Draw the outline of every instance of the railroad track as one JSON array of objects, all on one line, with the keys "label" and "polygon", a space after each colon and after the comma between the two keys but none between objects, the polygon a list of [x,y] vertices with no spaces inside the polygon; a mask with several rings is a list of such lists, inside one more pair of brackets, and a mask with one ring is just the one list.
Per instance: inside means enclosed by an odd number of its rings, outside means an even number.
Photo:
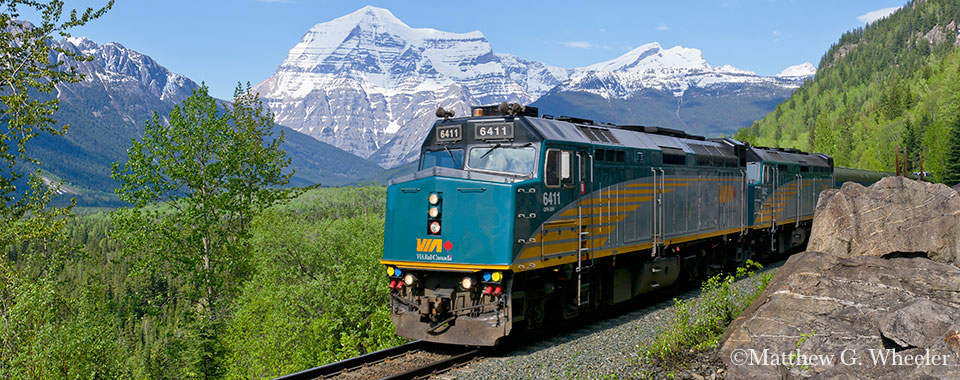
[{"label": "railroad track", "polygon": [[435,344],[418,340],[402,345],[374,352],[280,377],[274,380],[348,379],[389,379],[393,380],[408,379],[420,379],[444,372],[457,366],[468,362],[478,357],[480,353],[479,348]]},{"label": "railroad track", "polygon": [[[481,348],[438,344],[418,340],[402,345],[366,354],[341,361],[276,378],[275,380],[352,379],[421,379],[436,375],[485,356]],[[700,291],[695,283],[687,286],[675,286],[659,292],[651,293],[647,298],[635,300],[602,312],[594,313],[548,328],[516,334],[505,338],[498,346],[496,351],[486,351],[488,356],[497,357],[505,353],[509,355],[514,349],[539,343],[632,312],[663,308],[672,305],[672,298],[686,299],[697,295]],[[762,273],[782,265],[787,259],[781,258],[771,262],[766,262]]]}]

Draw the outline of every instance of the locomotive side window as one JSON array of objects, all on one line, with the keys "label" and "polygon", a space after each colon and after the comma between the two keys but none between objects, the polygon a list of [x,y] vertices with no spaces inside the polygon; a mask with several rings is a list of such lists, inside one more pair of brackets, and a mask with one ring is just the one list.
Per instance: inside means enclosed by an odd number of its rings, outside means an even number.
[{"label": "locomotive side window", "polygon": [[552,150],[548,150],[545,168],[545,184],[549,187],[555,187],[572,185],[573,181],[571,161],[572,153],[568,151]]},{"label": "locomotive side window", "polygon": [[424,151],[421,161],[421,165],[420,170],[423,170],[438,166],[441,167],[461,169],[463,164],[464,150],[460,148],[455,149],[450,149],[434,151]]},{"label": "locomotive side window", "polygon": [[747,166],[747,176],[750,183],[755,183],[759,182],[760,178],[760,167],[758,163],[749,163]]}]

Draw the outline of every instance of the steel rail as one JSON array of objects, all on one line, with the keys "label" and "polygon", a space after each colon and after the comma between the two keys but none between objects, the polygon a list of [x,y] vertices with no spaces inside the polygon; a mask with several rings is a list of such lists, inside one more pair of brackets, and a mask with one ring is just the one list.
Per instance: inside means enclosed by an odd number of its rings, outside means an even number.
[{"label": "steel rail", "polygon": [[468,351],[452,357],[442,360],[399,374],[382,378],[381,380],[408,380],[417,379],[443,372],[456,366],[471,361],[480,355],[480,349],[475,348]]},{"label": "steel rail", "polygon": [[276,378],[275,380],[306,380],[333,376],[346,371],[382,361],[387,359],[405,354],[409,352],[418,350],[425,346],[427,342],[419,340],[401,345],[373,352],[314,368],[308,369]]}]

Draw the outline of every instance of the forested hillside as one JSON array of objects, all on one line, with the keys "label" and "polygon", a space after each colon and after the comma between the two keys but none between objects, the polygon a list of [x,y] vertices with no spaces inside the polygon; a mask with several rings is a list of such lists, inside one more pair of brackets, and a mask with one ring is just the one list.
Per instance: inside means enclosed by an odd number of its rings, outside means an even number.
[{"label": "forested hillside", "polygon": [[[238,274],[221,286],[237,290],[226,303],[230,305],[225,316],[226,334],[212,339],[210,347],[196,347],[197,336],[188,299],[192,287],[170,271],[145,272],[137,263],[150,258],[125,256],[119,243],[110,237],[111,217],[104,212],[70,219],[60,240],[10,246],[3,252],[6,257],[18,257],[19,270],[30,272],[50,270],[49,262],[58,262],[59,281],[9,284],[19,291],[20,301],[1,331],[14,338],[0,356],[9,367],[0,368],[3,378],[199,378],[198,365],[213,365],[224,379],[270,378],[402,343],[402,338],[395,336],[389,318],[386,286],[378,260],[382,251],[385,188],[378,187],[311,190],[288,203],[267,210],[253,221],[250,252],[234,264]],[[67,255],[53,245],[74,246]],[[219,352],[218,357],[203,357],[211,352]]]},{"label": "forested hillside", "polygon": [[950,131],[960,123],[960,40],[957,33],[960,22],[960,2],[953,0],[915,0],[886,18],[846,33],[822,57],[814,80],[807,82],[775,110],[751,126],[738,131],[736,137],[758,145],[797,148],[833,155],[837,165],[893,172],[896,146],[908,148],[909,171],[919,171],[919,157],[922,151],[924,170],[933,172],[939,179],[944,177]]}]

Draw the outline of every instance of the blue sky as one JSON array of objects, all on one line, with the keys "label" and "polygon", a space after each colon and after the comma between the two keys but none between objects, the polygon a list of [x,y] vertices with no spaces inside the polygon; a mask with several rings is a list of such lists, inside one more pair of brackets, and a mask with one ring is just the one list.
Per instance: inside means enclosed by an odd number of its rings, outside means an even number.
[{"label": "blue sky", "polygon": [[[729,65],[771,76],[788,66],[808,61],[816,65],[824,52],[843,32],[865,24],[865,20],[886,13],[880,10],[902,6],[905,0],[823,0],[611,1],[593,0],[536,2],[487,0],[466,2],[444,1],[371,1],[363,2],[316,0],[166,0],[162,1],[118,0],[114,8],[102,18],[76,31],[74,35],[84,35],[99,43],[114,41],[151,56],[168,69],[209,85],[214,96],[228,99],[238,81],[257,83],[267,78],[285,58],[288,51],[310,27],[370,5],[387,8],[411,27],[428,27],[451,32],[482,31],[495,50],[562,67],[579,67],[614,58],[633,48],[649,42],[659,42],[666,48],[678,45],[700,49],[711,66]],[[67,7],[84,7],[106,1],[66,0]]]}]

